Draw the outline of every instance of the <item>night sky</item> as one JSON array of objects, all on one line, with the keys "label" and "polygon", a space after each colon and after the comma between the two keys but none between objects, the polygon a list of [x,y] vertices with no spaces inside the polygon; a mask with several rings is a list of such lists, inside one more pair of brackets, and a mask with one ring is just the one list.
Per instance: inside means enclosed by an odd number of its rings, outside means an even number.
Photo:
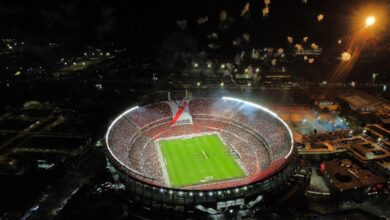
[{"label": "night sky", "polygon": [[[300,0],[271,0],[269,16],[263,17],[261,10],[264,6],[264,1],[220,0],[212,1],[208,0],[186,1],[153,1],[149,0],[137,1],[85,1],[71,0],[67,1],[0,1],[0,16],[1,36],[15,38],[36,43],[51,41],[72,45],[86,43],[116,42],[139,51],[154,51],[163,40],[170,37],[173,32],[182,31],[197,43],[202,40],[202,35],[212,32],[218,32],[221,41],[230,42],[243,33],[247,33],[251,35],[252,46],[259,47],[269,46],[282,47],[286,45],[286,36],[292,36],[301,40],[304,36],[309,36],[310,40],[324,46],[334,43],[337,39],[347,35],[350,19],[356,9],[370,2],[383,4],[385,1],[349,0],[307,0],[307,4]],[[226,10],[233,21],[228,30],[218,30],[219,16],[220,10]],[[247,2],[251,3],[249,16],[240,16],[241,11]],[[201,26],[197,25],[197,18],[208,15],[208,22]],[[181,30],[175,22],[184,19],[187,23],[187,29]],[[317,21],[317,14],[323,14],[325,19],[321,22]]]}]

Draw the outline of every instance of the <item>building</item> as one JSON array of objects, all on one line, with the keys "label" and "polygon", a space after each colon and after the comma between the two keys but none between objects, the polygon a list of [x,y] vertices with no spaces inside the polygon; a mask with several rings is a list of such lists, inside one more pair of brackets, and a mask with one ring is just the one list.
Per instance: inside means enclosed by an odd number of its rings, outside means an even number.
[{"label": "building", "polygon": [[357,195],[362,193],[365,194],[376,191],[380,190],[384,185],[386,183],[386,179],[383,177],[374,173],[368,169],[360,166],[352,161],[348,159],[342,159],[340,160],[336,160],[326,161],[325,164],[324,176],[325,180],[328,184],[334,193],[338,194],[342,193],[344,195]]},{"label": "building", "polygon": [[342,95],[338,96],[338,98],[347,104],[352,110],[360,112],[370,112],[375,111],[383,107],[383,101],[377,97],[368,94],[363,92],[356,92],[352,94]]},{"label": "building", "polygon": [[365,142],[363,143],[355,144],[348,146],[348,150],[353,153],[354,156],[360,160],[364,162],[365,162],[384,159],[390,157],[390,153],[386,150],[377,144],[375,143]]},{"label": "building", "polygon": [[388,130],[377,124],[368,124],[370,125],[366,125],[365,128],[364,132],[368,135],[375,139],[382,141],[388,141],[390,136],[390,130]]},{"label": "building", "polygon": [[386,158],[388,159],[381,160],[376,162],[376,166],[378,167],[378,171],[379,171],[384,174],[390,175],[390,158]]},{"label": "building", "polygon": [[314,105],[320,109],[322,110],[326,110],[326,109],[331,111],[335,111],[339,109],[339,104],[336,100],[336,99],[331,97],[322,95],[317,95],[319,96],[312,97],[313,102],[314,100]]}]

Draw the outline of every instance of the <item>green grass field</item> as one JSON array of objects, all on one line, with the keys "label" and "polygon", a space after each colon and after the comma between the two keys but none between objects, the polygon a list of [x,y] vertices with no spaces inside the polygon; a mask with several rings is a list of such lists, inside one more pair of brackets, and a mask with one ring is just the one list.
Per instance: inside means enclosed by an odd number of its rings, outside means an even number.
[{"label": "green grass field", "polygon": [[181,187],[209,182],[213,182],[223,180],[237,178],[245,176],[244,172],[221,141],[217,135],[205,135],[186,139],[164,140],[159,142],[163,158],[165,159],[166,164],[165,164],[171,185],[175,187]]}]

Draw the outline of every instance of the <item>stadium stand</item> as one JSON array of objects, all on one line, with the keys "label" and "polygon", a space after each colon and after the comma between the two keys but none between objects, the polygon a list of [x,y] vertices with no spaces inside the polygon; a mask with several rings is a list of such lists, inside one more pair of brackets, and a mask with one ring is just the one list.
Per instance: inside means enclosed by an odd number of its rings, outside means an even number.
[{"label": "stadium stand", "polygon": [[107,139],[109,147],[113,155],[130,169],[127,170],[128,174],[153,184],[164,186],[163,172],[159,162],[158,152],[154,143],[157,139],[175,136],[189,135],[208,132],[217,132],[233,154],[237,156],[245,168],[248,176],[244,179],[232,180],[207,184],[199,186],[193,186],[194,189],[201,189],[206,186],[223,187],[247,183],[271,176],[283,167],[285,156],[290,152],[291,139],[290,135],[281,122],[269,113],[258,109],[250,105],[236,101],[219,99],[194,99],[189,102],[189,109],[193,119],[193,124],[181,124],[171,127],[172,113],[168,104],[164,103],[158,103],[135,109],[125,115],[114,124]]}]

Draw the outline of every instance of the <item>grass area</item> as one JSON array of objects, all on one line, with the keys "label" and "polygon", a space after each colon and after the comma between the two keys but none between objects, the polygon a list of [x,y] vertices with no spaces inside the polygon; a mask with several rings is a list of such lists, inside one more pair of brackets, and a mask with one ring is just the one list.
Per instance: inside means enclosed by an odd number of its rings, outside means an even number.
[{"label": "grass area", "polygon": [[213,134],[214,135],[207,135],[194,137],[187,139],[163,140],[159,142],[162,154],[166,164],[165,164],[171,185],[175,187],[180,187],[217,181],[242,177],[246,175],[244,172],[217,135]]}]

